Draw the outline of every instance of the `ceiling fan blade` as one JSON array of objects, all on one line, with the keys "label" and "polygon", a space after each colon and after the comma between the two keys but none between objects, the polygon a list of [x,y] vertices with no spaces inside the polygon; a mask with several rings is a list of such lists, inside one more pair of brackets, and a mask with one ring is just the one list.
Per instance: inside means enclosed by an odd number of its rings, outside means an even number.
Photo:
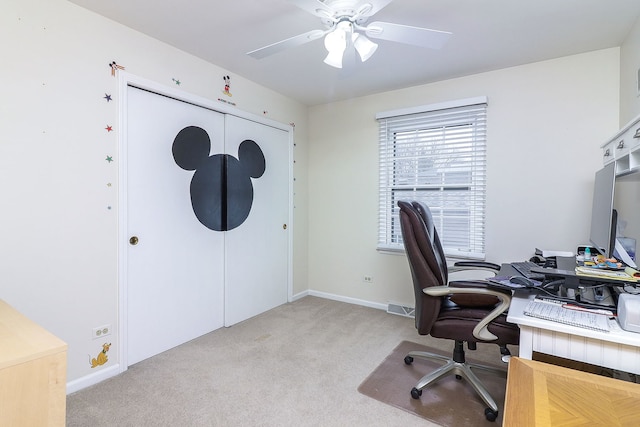
[{"label": "ceiling fan blade", "polygon": [[335,4],[322,2],[318,0],[287,0],[292,4],[312,14],[331,21],[335,21],[334,15],[341,9],[352,6],[356,15],[354,21],[360,20],[360,23],[364,22],[369,17],[373,15],[391,3],[394,0],[362,0],[350,2],[336,1]]},{"label": "ceiling fan blade", "polygon": [[288,0],[289,3],[291,3],[299,8],[308,12],[316,16],[323,18],[332,17],[333,11],[323,3],[317,0]]},{"label": "ceiling fan blade", "polygon": [[372,7],[371,11],[367,13],[367,16],[371,16],[375,14],[392,2],[394,0],[368,0],[364,2],[372,5]]},{"label": "ceiling fan blade", "polygon": [[246,53],[248,55],[257,59],[261,59],[279,52],[286,49],[302,45],[309,42],[320,38],[325,35],[328,31],[317,30],[313,30],[275,43],[274,43],[252,51]]},{"label": "ceiling fan blade", "polygon": [[439,49],[445,44],[452,34],[449,32],[397,24],[376,21],[369,24],[366,28],[366,34],[368,37],[375,38],[435,49]]}]

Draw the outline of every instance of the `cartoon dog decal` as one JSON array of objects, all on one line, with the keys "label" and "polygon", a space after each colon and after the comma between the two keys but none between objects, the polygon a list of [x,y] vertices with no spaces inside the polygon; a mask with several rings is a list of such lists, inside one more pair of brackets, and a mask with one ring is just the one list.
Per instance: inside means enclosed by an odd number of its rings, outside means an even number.
[{"label": "cartoon dog decal", "polygon": [[100,352],[96,358],[92,358],[90,362],[91,368],[94,368],[101,365],[104,365],[108,360],[107,352],[109,351],[111,344],[112,343],[105,343],[101,346],[103,347],[101,352]]}]

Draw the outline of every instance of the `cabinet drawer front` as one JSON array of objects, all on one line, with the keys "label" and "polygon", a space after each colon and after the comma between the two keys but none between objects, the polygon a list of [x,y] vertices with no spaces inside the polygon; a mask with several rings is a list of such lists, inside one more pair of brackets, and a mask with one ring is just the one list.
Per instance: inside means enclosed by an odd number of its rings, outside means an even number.
[{"label": "cabinet drawer front", "polygon": [[603,148],[602,154],[603,158],[603,164],[607,164],[615,160],[616,156],[615,155],[615,146],[613,142],[611,142],[606,145]]},{"label": "cabinet drawer front", "polygon": [[640,123],[639,123],[629,129],[625,134],[625,141],[628,142],[628,148],[631,150],[639,146],[640,146]]}]

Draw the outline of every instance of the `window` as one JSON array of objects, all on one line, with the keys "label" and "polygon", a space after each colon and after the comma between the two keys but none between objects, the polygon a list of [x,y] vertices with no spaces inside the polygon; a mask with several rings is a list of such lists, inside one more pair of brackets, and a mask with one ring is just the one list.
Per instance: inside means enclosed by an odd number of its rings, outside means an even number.
[{"label": "window", "polygon": [[403,250],[403,245],[397,205],[397,200],[418,200],[423,202],[431,209],[446,255],[461,258],[483,259],[485,250],[484,235],[485,228],[486,158],[486,97],[481,97],[416,108],[380,113],[376,117],[379,123],[379,166],[380,170],[379,195],[379,233],[378,250]]}]

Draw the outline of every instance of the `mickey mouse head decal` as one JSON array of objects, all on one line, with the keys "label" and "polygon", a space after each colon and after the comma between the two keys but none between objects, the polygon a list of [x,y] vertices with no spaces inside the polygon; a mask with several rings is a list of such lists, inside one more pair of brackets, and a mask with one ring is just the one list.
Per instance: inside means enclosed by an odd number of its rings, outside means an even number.
[{"label": "mickey mouse head decal", "polygon": [[243,223],[249,215],[253,200],[253,188],[251,178],[260,178],[265,170],[265,159],[262,151],[255,141],[245,139],[240,145],[238,151],[238,159],[228,154],[209,155],[211,147],[209,135],[204,129],[196,126],[189,126],[182,129],[175,138],[172,147],[173,156],[177,165],[186,170],[195,170],[190,187],[192,207],[197,218],[205,227],[215,231],[225,231],[234,229]]}]

